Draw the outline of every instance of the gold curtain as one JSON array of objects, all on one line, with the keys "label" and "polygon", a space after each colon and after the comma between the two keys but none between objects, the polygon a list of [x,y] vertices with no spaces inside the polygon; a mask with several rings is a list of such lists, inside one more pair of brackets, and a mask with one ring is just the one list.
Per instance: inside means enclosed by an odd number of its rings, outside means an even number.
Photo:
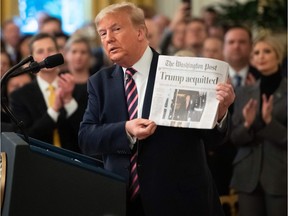
[{"label": "gold curtain", "polygon": [[[4,20],[10,19],[14,17],[19,15],[18,4],[18,0],[0,0],[1,8],[1,22],[2,24]],[[121,2],[124,0],[91,0],[86,3],[90,2],[91,4],[91,18],[93,21],[99,11],[105,7],[111,4],[119,2]],[[127,1],[132,2],[138,5],[143,5],[148,6],[154,8],[155,6],[155,0],[129,0]]]},{"label": "gold curtain", "polygon": [[19,15],[19,11],[17,5],[18,7],[18,0],[2,0],[0,1],[1,7],[1,23],[2,25],[3,21],[7,20]]},{"label": "gold curtain", "polygon": [[[119,2],[123,2],[123,0],[92,0],[92,4],[91,6],[93,19],[94,19],[99,11],[105,7],[111,4],[117,3]],[[148,6],[154,8],[155,8],[155,0],[127,0],[128,2],[132,2],[136,4],[137,5],[143,5]]]}]

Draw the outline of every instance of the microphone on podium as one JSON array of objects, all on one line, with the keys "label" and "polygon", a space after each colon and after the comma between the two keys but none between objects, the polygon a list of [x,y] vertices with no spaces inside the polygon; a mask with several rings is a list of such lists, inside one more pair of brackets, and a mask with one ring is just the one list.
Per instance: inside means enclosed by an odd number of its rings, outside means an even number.
[{"label": "microphone on podium", "polygon": [[[1,84],[1,107],[7,114],[10,118],[17,126],[22,132],[24,136],[25,141],[29,144],[29,139],[27,134],[25,130],[24,131],[24,126],[23,122],[18,120],[14,115],[10,109],[8,103],[8,97],[6,93],[6,88],[9,78],[17,76],[26,73],[30,72],[31,73],[35,73],[39,72],[42,68],[51,68],[55,67],[64,63],[64,59],[62,55],[63,54],[58,53],[53,55],[49,56],[39,63],[35,61],[34,60],[32,56],[30,56],[22,60],[22,61],[15,65],[11,68],[2,76],[0,84]],[[25,68],[20,68],[24,65],[29,62],[30,62],[29,66]]]},{"label": "microphone on podium", "polygon": [[60,65],[64,63],[64,59],[62,54],[58,53],[50,56],[49,56],[42,61],[38,63],[39,62],[33,61],[32,61],[28,67],[17,70],[15,74],[12,75],[15,76],[16,76],[21,74],[30,72],[31,73],[37,73],[43,68],[52,68]]}]

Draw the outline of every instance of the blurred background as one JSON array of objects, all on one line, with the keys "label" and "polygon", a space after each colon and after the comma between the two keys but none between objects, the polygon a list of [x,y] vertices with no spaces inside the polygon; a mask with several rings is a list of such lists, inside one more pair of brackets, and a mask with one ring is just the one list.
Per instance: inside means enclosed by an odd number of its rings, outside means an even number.
[{"label": "blurred background", "polygon": [[[229,70],[234,72],[234,76],[239,72],[253,75],[258,74],[253,69],[256,63],[252,61],[252,40],[261,35],[270,34],[276,37],[281,46],[285,48],[282,54],[284,58],[280,61],[279,70],[283,76],[287,78],[287,0],[129,0],[143,9],[145,16],[145,21],[148,31],[149,45],[163,55],[193,56],[213,58],[226,61],[229,65]],[[60,68],[61,72],[70,72],[78,79],[85,83],[90,75],[94,74],[102,68],[112,64],[103,51],[94,23],[94,18],[101,9],[109,5],[124,0],[1,0],[1,50],[0,67],[1,77],[15,64],[30,55],[29,40],[33,35],[40,32],[52,34],[56,39],[59,50],[64,56],[65,62]],[[207,160],[218,189],[221,202],[227,216],[237,216],[238,198],[230,186],[230,182],[232,174],[232,162],[237,150],[228,140],[221,148],[213,149],[207,148]],[[19,76],[9,80],[6,91],[8,96],[16,89],[25,85],[36,77]],[[15,131],[8,116],[1,109],[1,131]],[[229,27],[237,27],[229,33]]]},{"label": "blurred background", "polygon": [[[93,20],[99,10],[108,5],[116,2],[120,2],[123,0],[1,0],[1,26],[5,20],[14,19],[20,27],[21,33],[36,33],[38,29],[38,20],[46,14],[59,18],[62,22],[62,28],[65,33],[71,34],[80,28],[89,25]],[[192,16],[201,17],[204,8],[209,7],[215,9],[220,16],[219,18],[228,23],[234,22],[245,23],[255,30],[262,30],[263,28],[279,32],[287,31],[287,0],[210,0],[190,0],[190,11]],[[186,0],[132,0],[130,1],[149,9],[151,16],[159,14],[172,19],[180,3]]]}]

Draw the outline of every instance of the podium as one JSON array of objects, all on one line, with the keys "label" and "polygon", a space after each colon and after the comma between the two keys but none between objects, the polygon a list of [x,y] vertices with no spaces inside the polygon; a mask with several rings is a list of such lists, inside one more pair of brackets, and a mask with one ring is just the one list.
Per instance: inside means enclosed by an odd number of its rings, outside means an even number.
[{"label": "podium", "polygon": [[[6,165],[3,156],[2,161],[1,189],[3,189],[4,195],[1,212],[3,216],[21,216],[25,215],[34,216],[67,216],[122,216],[126,215],[126,185],[123,178],[101,168],[101,161],[77,153],[53,146],[35,139],[29,139],[29,145],[20,135],[10,132],[3,132],[1,135],[1,152],[4,152],[6,156]],[[6,169],[5,173],[2,172]]]}]

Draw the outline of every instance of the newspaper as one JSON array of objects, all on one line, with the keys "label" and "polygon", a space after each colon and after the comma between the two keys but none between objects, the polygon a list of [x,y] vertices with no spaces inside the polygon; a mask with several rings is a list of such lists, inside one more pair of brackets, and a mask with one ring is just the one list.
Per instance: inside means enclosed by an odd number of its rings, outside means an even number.
[{"label": "newspaper", "polygon": [[219,101],[216,98],[216,92],[215,88],[218,83],[226,82],[228,75],[228,65],[226,62],[214,59],[193,57],[172,56],[160,55],[159,57],[152,101],[149,119],[153,120],[158,125],[188,128],[211,129],[215,127],[217,120],[217,113]]}]

